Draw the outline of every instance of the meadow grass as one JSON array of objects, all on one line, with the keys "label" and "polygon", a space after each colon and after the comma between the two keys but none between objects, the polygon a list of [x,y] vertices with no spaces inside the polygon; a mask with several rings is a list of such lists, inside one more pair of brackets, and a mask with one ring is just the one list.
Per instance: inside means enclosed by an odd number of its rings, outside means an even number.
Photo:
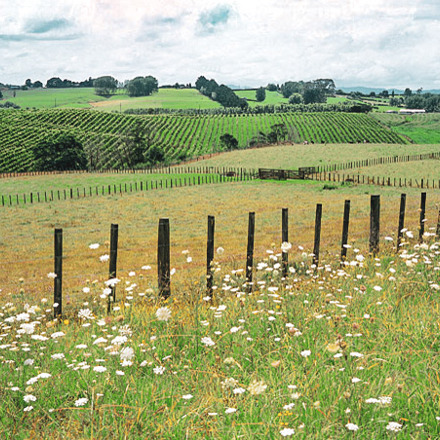
[{"label": "meadow grass", "polygon": [[105,111],[123,111],[130,108],[164,108],[168,109],[191,108],[200,109],[217,108],[221,105],[202,95],[195,89],[159,89],[157,93],[147,97],[138,97],[132,98],[120,90],[115,94],[108,98],[100,96],[95,94],[94,88],[68,88],[64,89],[39,89],[23,91],[19,90],[15,91],[17,97],[13,97],[13,91],[4,91],[4,100],[12,102],[23,108],[35,108],[39,109],[50,108],[94,108]]},{"label": "meadow grass", "polygon": [[421,179],[437,180],[436,181],[437,186],[440,179],[440,164],[438,159],[431,160],[427,160],[408,162],[396,163],[392,163],[385,165],[377,165],[370,167],[363,167],[350,170],[338,171],[339,174],[362,175],[386,177],[406,179],[416,179],[420,182]]},{"label": "meadow grass", "polygon": [[256,102],[256,90],[234,90],[235,94],[241,98],[247,98],[249,106],[252,107],[268,105],[275,105],[288,104],[289,102],[287,98],[284,98],[282,94],[276,91],[270,91],[266,90],[266,97],[264,101],[260,102]]},{"label": "meadow grass", "polygon": [[[2,208],[0,219],[0,260],[4,269],[0,274],[0,284],[4,294],[18,294],[24,282],[27,290],[36,295],[51,291],[53,282],[45,276],[53,270],[53,228],[64,228],[64,289],[72,301],[81,290],[77,285],[107,277],[108,265],[101,262],[99,257],[109,253],[109,231],[111,223],[119,224],[118,274],[141,270],[142,266],[149,266],[153,269],[143,272],[144,287],[156,286],[157,227],[159,218],[166,217],[170,219],[171,235],[171,263],[176,270],[172,283],[178,284],[188,277],[188,267],[192,268],[197,278],[203,277],[205,269],[206,224],[208,214],[216,217],[216,244],[227,249],[221,261],[234,269],[243,268],[246,252],[248,212],[256,212],[255,255],[261,258],[271,244],[280,242],[281,228],[281,208],[289,208],[291,229],[290,234],[298,256],[304,252],[297,246],[302,246],[308,253],[312,252],[315,209],[317,203],[323,203],[321,251],[323,255],[335,255],[339,253],[344,199],[351,199],[350,244],[366,250],[367,245],[369,222],[369,193],[376,193],[382,196],[382,235],[396,236],[400,193],[399,189],[337,184],[330,185],[334,190],[325,190],[327,183],[310,181],[264,182],[253,181],[241,183],[217,184],[113,195]],[[420,190],[404,189],[408,196],[407,225],[412,228],[417,228],[419,216]],[[427,226],[436,226],[438,207],[437,191],[428,190],[427,207]],[[188,249],[193,253],[193,265],[186,267],[181,251]],[[102,247],[91,255],[88,246],[92,243],[100,243]]]},{"label": "meadow grass", "polygon": [[84,187],[86,190],[86,195],[89,195],[90,186],[92,189],[92,195],[96,194],[95,188],[98,187],[100,194],[103,185],[105,187],[105,191],[108,192],[108,185],[111,185],[112,192],[115,184],[118,192],[121,184],[123,192],[126,184],[128,192],[131,184],[134,192],[134,185],[137,184],[139,189],[142,181],[144,189],[147,183],[151,188],[151,183],[163,181],[163,186],[168,185],[169,187],[171,181],[181,183],[188,182],[203,176],[204,180],[208,177],[214,177],[214,174],[200,174],[195,172],[190,174],[186,173],[170,174],[164,173],[91,173],[69,174],[58,174],[35,176],[25,176],[6,178],[1,179],[0,196],[4,195],[5,197],[33,193],[35,198],[38,191],[44,196],[44,192],[57,191],[69,191],[73,188],[75,196],[78,188],[82,197]]},{"label": "meadow grass", "polygon": [[[24,283],[21,295],[3,298],[0,315],[1,338],[0,379],[2,394],[0,434],[5,439],[43,438],[48,439],[261,439],[439,438],[440,434],[438,333],[439,309],[439,243],[429,236],[421,246],[407,236],[403,252],[396,257],[391,247],[374,259],[362,252],[352,253],[346,266],[341,268],[337,259],[331,258],[315,270],[308,265],[307,259],[297,260],[286,278],[280,277],[280,245],[272,246],[258,264],[252,292],[244,285],[243,272],[227,270],[220,261],[223,253],[218,248],[213,296],[208,296],[197,278],[189,277],[167,301],[160,301],[155,290],[140,287],[143,281],[138,272],[121,277],[117,283],[118,300],[109,316],[105,312],[108,292],[105,283],[78,284],[78,288],[86,288],[72,315],[54,321],[51,297],[41,298],[29,293]],[[190,251],[182,256],[188,266],[192,255]]]},{"label": "meadow grass", "polygon": [[332,144],[318,145],[288,144],[255,149],[239,150],[229,152],[197,162],[198,166],[231,166],[249,168],[255,168],[264,167],[286,169],[295,169],[299,167],[316,166],[324,166],[330,164],[347,162],[388,156],[413,155],[440,151],[440,145],[418,145],[410,144],[406,145],[386,144]]}]

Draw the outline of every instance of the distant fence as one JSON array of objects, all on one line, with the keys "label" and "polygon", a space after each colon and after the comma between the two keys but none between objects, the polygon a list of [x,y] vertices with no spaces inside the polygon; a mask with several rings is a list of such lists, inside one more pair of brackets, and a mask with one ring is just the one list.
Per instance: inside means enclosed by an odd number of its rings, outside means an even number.
[{"label": "distant fence", "polygon": [[357,174],[345,174],[330,172],[321,172],[312,174],[309,177],[314,180],[323,181],[342,183],[349,183],[371,185],[386,187],[397,187],[401,188],[406,187],[424,189],[440,189],[440,180],[424,178],[419,179],[411,178],[394,178],[382,176],[369,176]]},{"label": "distant fence", "polygon": [[440,152],[435,152],[431,153],[427,153],[414,155],[389,156],[345,162],[344,163],[332,164],[327,165],[318,167],[318,172],[332,172],[339,171],[347,169],[351,169],[365,167],[388,164],[397,163],[435,159],[440,159]]},{"label": "distant fence", "polygon": [[[52,202],[58,200],[68,200],[107,195],[128,193],[166,188],[172,188],[230,182],[240,182],[253,180],[256,174],[255,171],[242,168],[220,167],[202,167],[190,168],[175,168],[177,169],[164,168],[164,174],[185,174],[185,176],[145,181],[94,186],[70,188],[27,193],[2,195],[0,200],[1,206],[14,206],[46,202]],[[169,170],[176,171],[175,173]]]},{"label": "distant fence", "polygon": [[[160,296],[166,298],[171,295],[170,234],[170,226],[168,218],[161,218],[159,222],[157,248],[157,269],[158,291]],[[62,315],[62,287],[63,233],[62,229],[55,229],[54,242],[55,247],[54,258],[54,312],[56,318]],[[372,195],[370,199],[370,216],[369,251],[372,256],[376,255],[380,249],[380,195]],[[248,234],[246,260],[246,277],[244,287],[247,291],[252,291],[253,285],[254,252],[255,230],[255,213],[250,211],[248,223]],[[214,216],[208,216],[207,232],[206,287],[208,294],[213,295],[213,287],[212,283],[214,272],[213,262],[214,258],[214,238],[215,220]],[[282,262],[280,269],[282,276],[287,277],[289,273],[288,247],[284,244],[288,242],[288,208],[283,208],[282,213],[281,229],[282,245]],[[323,209],[322,204],[316,204],[314,243],[311,265],[312,269],[318,269],[320,254],[321,222]],[[117,277],[118,225],[111,224],[110,232],[109,279]],[[349,232],[350,208],[350,200],[345,200],[344,205],[342,235],[340,253],[341,266],[346,263]],[[404,231],[406,203],[406,194],[401,194],[397,232],[396,253],[400,249]],[[425,228],[426,193],[422,192],[420,199],[418,241],[423,243]],[[116,298],[116,289],[114,284],[108,299],[108,312]],[[439,212],[436,231],[436,236],[440,236],[440,209]]]},{"label": "distant fence", "polygon": [[280,169],[258,168],[258,179],[275,179],[279,180],[294,179],[305,179],[309,175],[313,173],[317,173],[318,168],[314,167],[302,167],[297,170],[284,170]]}]

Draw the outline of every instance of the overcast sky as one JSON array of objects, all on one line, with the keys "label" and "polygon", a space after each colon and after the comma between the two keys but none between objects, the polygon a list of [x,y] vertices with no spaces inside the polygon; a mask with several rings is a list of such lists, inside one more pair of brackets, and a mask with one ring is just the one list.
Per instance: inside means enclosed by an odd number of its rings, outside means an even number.
[{"label": "overcast sky", "polygon": [[45,82],[53,76],[79,81],[91,76],[111,75],[122,81],[141,75],[154,75],[161,84],[194,82],[202,74],[221,83],[248,86],[265,85],[270,82],[280,83],[290,80],[307,80],[319,78],[333,78],[338,86],[356,85],[390,88],[440,88],[440,0],[156,0],[0,0],[0,82],[22,84],[28,78]]}]

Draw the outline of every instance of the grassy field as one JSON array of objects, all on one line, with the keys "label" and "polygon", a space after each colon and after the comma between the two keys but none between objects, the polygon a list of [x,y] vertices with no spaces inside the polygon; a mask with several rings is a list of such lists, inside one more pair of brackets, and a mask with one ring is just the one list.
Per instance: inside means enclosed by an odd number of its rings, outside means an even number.
[{"label": "grassy field", "polygon": [[[43,438],[48,439],[171,439],[294,438],[311,439],[402,438],[439,438],[440,396],[438,323],[440,316],[437,291],[440,271],[439,246],[426,236],[427,245],[420,246],[407,235],[404,256],[395,256],[393,249],[397,228],[399,193],[391,188],[345,187],[326,192],[320,182],[254,182],[172,189],[154,192],[2,209],[0,246],[1,330],[0,386],[2,391],[0,434],[3,439]],[[170,217],[171,231],[172,297],[166,302],[157,301],[155,264],[158,217]],[[54,323],[52,302],[53,240],[53,227],[64,227],[63,287],[65,317]],[[119,224],[117,301],[110,316],[106,316],[106,284],[108,265],[99,259],[107,253],[110,222]],[[246,293],[243,279],[248,211],[256,212],[256,262],[258,267],[253,294]],[[213,300],[208,299],[204,287],[206,232],[206,215],[216,215],[215,248],[223,248],[216,253]],[[381,255],[376,260],[368,257],[369,193],[381,194]],[[281,210],[284,206],[290,209],[289,260],[294,270],[285,280],[280,276]],[[310,267],[315,203],[323,202],[321,255],[322,267],[315,273]],[[344,199],[352,201],[348,256],[349,264],[341,271],[338,257]],[[419,191],[408,190],[406,227],[417,235]],[[429,191],[426,230],[431,232],[437,221],[436,193]]]},{"label": "grassy field", "polygon": [[270,91],[266,90],[266,97],[264,101],[260,102],[256,102],[256,90],[235,90],[236,95],[242,98],[246,98],[251,108],[260,105],[273,105],[288,104],[288,99],[283,97],[281,93],[274,91]]},{"label": "grassy field", "polygon": [[374,116],[382,123],[390,128],[397,133],[410,137],[415,143],[426,144],[436,144],[440,143],[440,114],[436,113],[431,114],[407,116],[392,114],[375,114]]},{"label": "grassy field", "polygon": [[376,165],[373,167],[368,167],[358,168],[351,170],[340,171],[339,174],[349,174],[388,177],[395,178],[417,179],[419,182],[421,178],[438,181],[440,180],[440,165],[439,160],[423,160],[421,161],[398,163],[394,163],[383,165]]},{"label": "grassy field", "polygon": [[202,95],[195,89],[184,89],[180,90],[172,89],[160,89],[153,96],[132,98],[120,91],[109,98],[102,97],[95,94],[94,88],[68,88],[64,89],[39,89],[23,91],[19,90],[15,91],[17,96],[13,97],[14,91],[5,91],[3,100],[12,102],[23,108],[35,108],[39,109],[52,108],[95,108],[99,110],[120,112],[130,108],[164,108],[168,109],[185,108],[207,109],[220,107],[219,104]]},{"label": "grassy field", "polygon": [[[386,144],[341,144],[311,145],[293,144],[295,145],[284,145],[238,151],[227,152],[215,157],[197,162],[201,166],[229,166],[257,168],[262,167],[286,169],[295,169],[299,167],[316,166],[324,166],[330,164],[347,162],[388,156],[421,154],[440,151],[440,145],[418,145],[410,144],[406,145]],[[370,168],[365,168],[365,173],[372,172]],[[433,162],[434,167],[437,162]]]}]

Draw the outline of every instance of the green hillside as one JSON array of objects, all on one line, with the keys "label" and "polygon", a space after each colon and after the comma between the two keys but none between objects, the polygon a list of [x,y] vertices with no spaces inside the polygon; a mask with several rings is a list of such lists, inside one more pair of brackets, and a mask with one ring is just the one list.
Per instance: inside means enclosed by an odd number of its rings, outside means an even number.
[{"label": "green hillside", "polygon": [[184,89],[164,88],[150,96],[142,97],[130,97],[121,90],[114,95],[108,98],[96,95],[94,88],[64,88],[60,89],[52,88],[46,89],[41,87],[40,89],[20,90],[7,90],[3,91],[4,98],[0,102],[10,101],[18,105],[23,109],[32,108],[41,109],[64,108],[94,108],[104,111],[115,111],[119,112],[131,108],[163,108],[167,109],[190,108],[201,109],[220,108],[220,104],[199,93],[196,89]]},{"label": "green hillside", "polygon": [[50,134],[65,131],[72,133],[84,144],[93,142],[99,151],[99,167],[104,168],[114,168],[122,166],[114,150],[114,146],[127,129],[137,121],[148,131],[154,142],[162,147],[169,161],[183,156],[192,157],[220,150],[220,135],[230,133],[238,140],[239,148],[246,148],[252,140],[261,132],[268,133],[274,124],[285,124],[288,133],[285,140],[297,143],[306,141],[310,143],[356,143],[366,141],[372,143],[408,143],[408,140],[389,130],[369,115],[364,114],[323,112],[319,113],[284,113],[249,115],[152,115],[136,116],[101,112],[92,110],[55,109],[51,110],[0,110],[0,172],[28,171],[32,169],[32,155],[30,149],[39,139],[46,137]]}]

